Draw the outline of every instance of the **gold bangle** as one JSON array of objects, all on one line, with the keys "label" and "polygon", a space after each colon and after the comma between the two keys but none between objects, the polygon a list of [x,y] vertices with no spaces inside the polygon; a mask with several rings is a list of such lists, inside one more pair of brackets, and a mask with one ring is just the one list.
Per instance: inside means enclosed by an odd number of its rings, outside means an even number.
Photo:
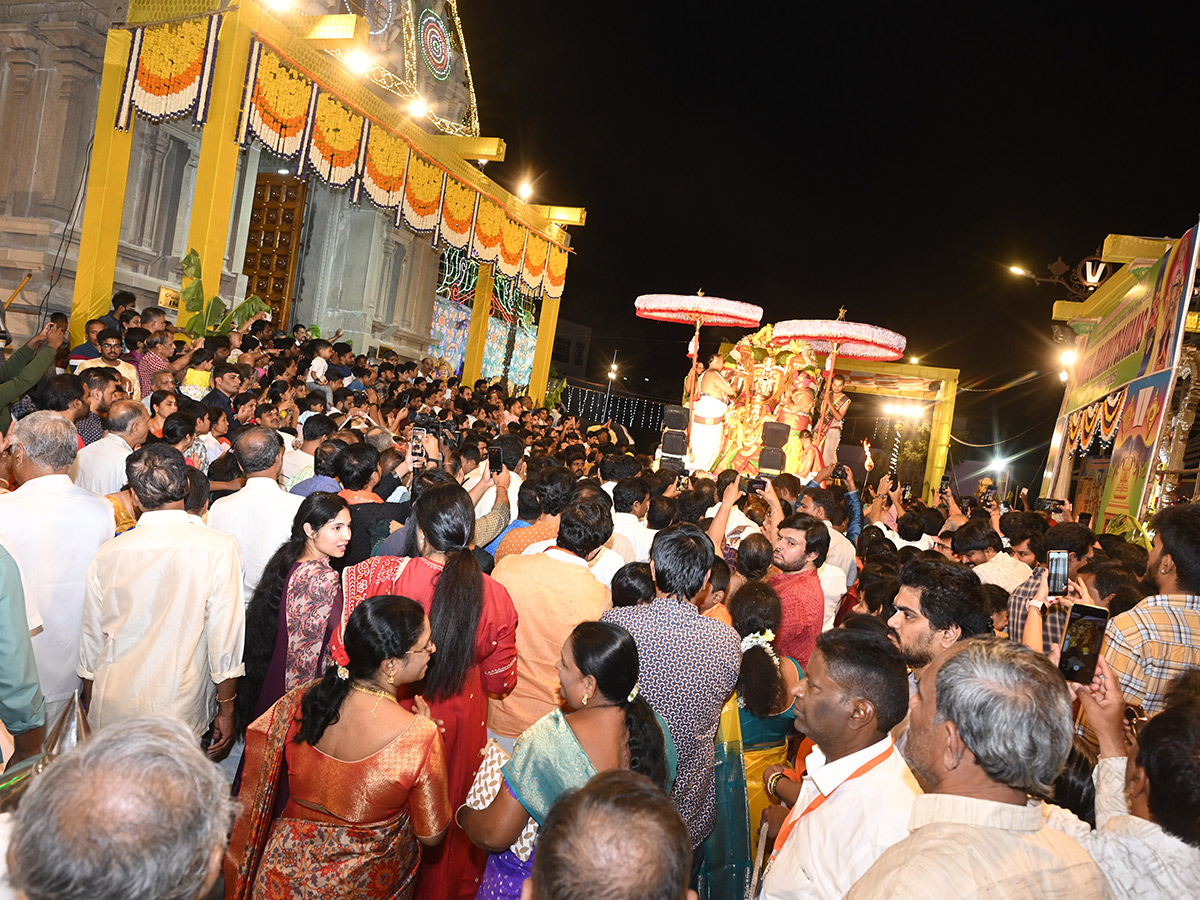
[{"label": "gold bangle", "polygon": [[781,771],[775,773],[767,780],[766,791],[777,799],[781,799],[776,789],[778,782],[783,776],[783,772]]},{"label": "gold bangle", "polygon": [[217,703],[232,702],[239,695],[235,694],[228,698],[217,698]]},{"label": "gold bangle", "polygon": [[468,804],[463,803],[456,810],[454,816],[454,822],[460,829],[464,828],[459,820],[459,815],[464,808],[468,808]]}]

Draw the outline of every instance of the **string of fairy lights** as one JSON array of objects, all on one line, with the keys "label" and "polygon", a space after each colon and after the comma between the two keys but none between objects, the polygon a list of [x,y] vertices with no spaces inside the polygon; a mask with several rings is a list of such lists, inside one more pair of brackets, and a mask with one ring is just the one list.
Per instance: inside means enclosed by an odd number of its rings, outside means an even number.
[{"label": "string of fairy lights", "polygon": [[602,422],[611,417],[613,422],[627,427],[651,431],[660,431],[662,426],[664,403],[647,398],[614,393],[606,397],[606,391],[567,383],[561,399],[567,412],[585,420]]}]

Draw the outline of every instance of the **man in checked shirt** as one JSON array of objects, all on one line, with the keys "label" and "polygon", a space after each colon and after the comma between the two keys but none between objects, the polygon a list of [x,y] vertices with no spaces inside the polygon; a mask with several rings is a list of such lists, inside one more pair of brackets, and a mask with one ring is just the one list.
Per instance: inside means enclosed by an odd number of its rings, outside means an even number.
[{"label": "man in checked shirt", "polygon": [[[1155,587],[1157,593],[1144,599],[1132,609],[1109,620],[1102,652],[1116,676],[1127,704],[1141,706],[1147,716],[1164,709],[1167,687],[1174,678],[1186,670],[1200,666],[1200,504],[1190,503],[1164,509],[1155,516],[1150,526],[1155,535],[1147,566],[1146,581]],[[1086,724],[1080,731],[1094,747],[1096,741]]]}]

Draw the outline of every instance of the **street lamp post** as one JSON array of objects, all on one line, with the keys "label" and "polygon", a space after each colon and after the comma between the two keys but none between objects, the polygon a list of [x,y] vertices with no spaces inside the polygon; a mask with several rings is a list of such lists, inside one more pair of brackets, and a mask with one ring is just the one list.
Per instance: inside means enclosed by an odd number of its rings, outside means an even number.
[{"label": "street lamp post", "polygon": [[609,417],[609,402],[613,384],[617,376],[617,365],[616,367],[617,352],[614,351],[613,360],[608,373],[608,382],[605,399],[603,421],[608,421]]}]

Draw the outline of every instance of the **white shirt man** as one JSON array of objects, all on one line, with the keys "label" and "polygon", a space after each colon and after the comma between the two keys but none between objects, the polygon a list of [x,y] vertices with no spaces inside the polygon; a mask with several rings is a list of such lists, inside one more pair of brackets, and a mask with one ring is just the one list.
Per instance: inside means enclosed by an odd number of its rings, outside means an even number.
[{"label": "white shirt man", "polygon": [[806,489],[800,500],[798,511],[814,515],[826,523],[829,534],[829,547],[826,557],[828,563],[838,567],[845,573],[847,586],[851,586],[857,581],[857,563],[855,547],[843,534],[835,529],[829,519],[829,506],[834,504],[833,494],[822,489]]},{"label": "white shirt man", "polygon": [[[618,570],[624,566],[626,562],[620,553],[603,545],[592,559],[588,561],[588,565],[593,575],[606,587],[611,587],[612,580]],[[523,551],[523,555],[529,555],[541,553],[550,547],[555,546],[557,538],[532,543]]]},{"label": "white shirt man", "polygon": [[132,451],[144,442],[149,432],[149,415],[139,402],[124,400],[111,404],[107,423],[108,432],[103,438],[83,448],[78,454],[70,473],[75,485],[98,494],[109,494],[119,492],[126,483],[125,461]]},{"label": "white shirt man", "polygon": [[855,634],[840,629],[822,633],[803,678],[793,691],[796,726],[819,743],[806,758],[806,773],[799,785],[781,778],[775,780],[776,792],[792,806],[780,828],[770,862],[763,879],[763,897],[768,900],[839,900],[886,849],[908,836],[908,821],[921,788],[887,732],[903,714],[906,691],[905,666],[896,649],[876,635]]},{"label": "white shirt man", "polygon": [[235,440],[234,452],[247,478],[244,488],[213,503],[208,516],[208,526],[235,539],[240,547],[244,570],[244,596],[248,604],[271,557],[289,537],[294,519],[305,498],[286,492],[277,485],[283,458],[282,444],[275,432],[261,426],[241,430]]},{"label": "white shirt man", "polygon": [[[41,625],[39,630],[31,619],[32,643],[41,687],[47,703],[47,722],[50,726],[81,684],[75,670],[79,652],[79,639],[88,563],[99,547],[112,538],[115,528],[113,507],[105,498],[72,484],[66,472],[70,459],[75,456],[76,436],[73,424],[54,412],[36,412],[16,423],[10,433],[15,471],[21,487],[0,497],[0,532],[17,552],[26,589],[26,603],[36,609]],[[27,451],[34,447],[43,455],[34,459]]]},{"label": "white shirt man", "polygon": [[[242,659],[245,626],[240,552],[234,539],[192,522],[183,507],[187,489],[187,467],[180,452],[159,443],[138,450],[130,462],[131,484],[136,502],[144,511],[134,528],[100,547],[88,569],[77,672],[90,699],[87,719],[94,730],[147,714],[176,715],[199,737],[213,724],[221,727],[214,735],[214,747],[227,746],[232,738],[232,705],[229,701],[244,670]],[[225,703],[215,703],[219,688]]]},{"label": "white shirt man", "polygon": [[996,584],[1010,594],[1032,575],[1032,568],[1005,552],[995,552],[986,561],[974,566],[973,570],[983,584]]}]

